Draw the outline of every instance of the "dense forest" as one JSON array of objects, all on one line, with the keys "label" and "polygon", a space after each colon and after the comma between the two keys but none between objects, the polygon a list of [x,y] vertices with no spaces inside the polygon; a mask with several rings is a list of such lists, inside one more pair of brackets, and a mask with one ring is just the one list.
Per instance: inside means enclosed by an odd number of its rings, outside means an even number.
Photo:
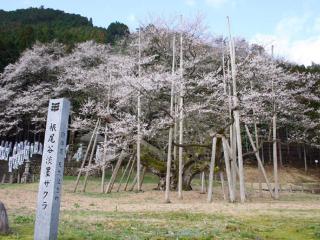
[{"label": "dense forest", "polygon": [[99,43],[109,43],[113,44],[117,39],[129,34],[129,30],[126,25],[118,22],[111,23],[107,29],[93,26],[92,20],[77,14],[71,14],[58,10],[41,8],[35,8],[21,9],[13,11],[6,11],[0,10],[0,72],[10,63],[14,63],[25,49],[30,47],[37,41],[44,43],[51,42],[55,40],[64,44],[71,49],[75,43],[83,42],[89,40],[94,40]]}]

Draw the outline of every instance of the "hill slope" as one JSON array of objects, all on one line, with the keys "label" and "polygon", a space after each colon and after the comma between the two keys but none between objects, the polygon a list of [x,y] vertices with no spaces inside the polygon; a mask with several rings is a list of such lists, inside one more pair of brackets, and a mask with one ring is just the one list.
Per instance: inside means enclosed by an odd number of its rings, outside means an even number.
[{"label": "hill slope", "polygon": [[58,10],[39,8],[29,8],[27,9],[21,9],[14,11],[6,11],[0,10],[0,72],[4,69],[5,66],[16,61],[19,57],[21,52],[27,48],[32,46],[36,41],[44,42],[49,42],[56,40],[71,46],[75,43],[90,40],[94,40],[100,43],[105,43],[112,42],[118,36],[122,36],[129,33],[128,27],[126,25],[116,22],[117,23],[112,23],[108,29],[93,26],[92,20],[77,14],[71,14]]}]

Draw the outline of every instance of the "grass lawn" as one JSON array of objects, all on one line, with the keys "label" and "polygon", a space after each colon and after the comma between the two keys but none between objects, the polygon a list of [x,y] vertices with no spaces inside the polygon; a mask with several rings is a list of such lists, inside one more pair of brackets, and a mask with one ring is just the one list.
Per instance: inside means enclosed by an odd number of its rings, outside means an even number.
[{"label": "grass lawn", "polygon": [[[99,193],[100,186],[99,179],[91,179],[86,193],[73,193],[74,177],[65,177],[64,182],[60,216],[59,233],[58,239],[291,239],[320,239],[320,215],[319,196],[314,194],[300,193],[283,193],[279,201],[271,200],[266,193],[264,198],[259,198],[252,195],[246,204],[231,204],[223,201],[218,185],[214,190],[215,198],[212,204],[206,203],[206,194],[200,194],[196,185],[196,190],[191,192],[184,192],[184,200],[178,200],[175,193],[171,193],[172,204],[163,204],[163,192],[151,190],[155,187],[155,179],[151,176],[147,176],[147,180],[144,186],[145,192],[140,193],[119,191],[108,195]],[[12,233],[7,236],[0,236],[0,239],[33,239],[36,200],[38,183],[25,185],[19,184],[8,185],[0,185],[0,200],[4,202],[7,207]]]}]

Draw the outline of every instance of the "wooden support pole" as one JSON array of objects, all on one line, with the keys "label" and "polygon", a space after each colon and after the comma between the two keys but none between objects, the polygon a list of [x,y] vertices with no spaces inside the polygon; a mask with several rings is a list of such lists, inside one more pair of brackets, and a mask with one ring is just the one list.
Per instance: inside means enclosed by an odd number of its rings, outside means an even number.
[{"label": "wooden support pole", "polygon": [[[172,144],[173,132],[174,130],[172,125],[171,124],[169,131],[168,147],[167,158],[166,180],[165,197],[165,201],[166,203],[170,203],[170,198],[169,196],[170,190],[171,168],[172,154]],[[170,114],[172,118],[174,114],[174,81],[172,78],[171,87],[170,106]],[[173,47],[172,52],[173,50],[172,69],[172,77],[174,76],[175,66],[175,35],[173,35],[173,44],[172,42]]]},{"label": "wooden support pole", "polygon": [[224,178],[223,173],[224,172],[220,171],[220,175],[221,187],[224,201],[225,199],[226,201],[226,197],[224,183]]},{"label": "wooden support pole", "polygon": [[239,171],[237,165],[237,143],[236,132],[236,128],[235,124],[232,124],[232,140],[230,143],[231,146],[230,147],[227,141],[225,142],[228,150],[229,156],[229,157],[231,160],[231,167],[230,165],[231,171],[231,180],[233,195],[236,196],[237,175],[238,175],[239,179],[240,179],[239,175]]},{"label": "wooden support pole", "polygon": [[81,165],[77,178],[74,190],[74,192],[76,192],[80,179],[82,173],[83,167],[84,169],[85,162],[88,156],[91,146],[92,142],[96,132],[98,125],[100,121],[100,119],[98,119],[92,134],[91,138],[89,142],[88,147],[87,149]]},{"label": "wooden support pole", "polygon": [[[139,85],[138,100],[138,114],[137,118],[138,122],[137,129],[137,177],[139,183],[140,181],[140,174],[141,162],[140,164],[141,158],[140,160],[141,156],[141,96],[140,87]],[[138,70],[139,84],[140,86],[141,78],[141,30],[139,26],[139,55]],[[140,191],[140,187],[138,184],[138,191]]]},{"label": "wooden support pole", "polygon": [[17,183],[21,183],[21,176],[19,171],[17,174]]},{"label": "wooden support pole", "polygon": [[205,172],[204,171],[200,173],[201,179],[201,189],[200,193],[203,194],[205,194],[206,190],[205,189]]},{"label": "wooden support pole", "polygon": [[228,182],[229,196],[230,202],[234,202],[235,200],[234,192],[232,190],[232,179],[230,165],[230,160],[227,148],[226,141],[228,141],[224,138],[226,137],[222,137],[223,148],[225,164],[226,168],[227,178]]},{"label": "wooden support pole", "polygon": [[135,176],[132,183],[131,187],[130,187],[129,191],[133,191],[134,188],[137,182],[137,175],[135,175]]},{"label": "wooden support pole", "polygon": [[274,114],[272,120],[273,118],[273,157],[274,175],[274,185],[275,183],[274,190],[274,198],[277,199],[279,198],[279,189],[278,172],[278,168],[277,151],[276,133],[276,114]]},{"label": "wooden support pole", "polygon": [[258,152],[256,147],[253,141],[251,134],[246,124],[245,126],[246,132],[249,138],[249,140],[254,151],[259,165],[260,165],[260,169],[262,173],[268,187],[269,191],[271,195],[271,197],[274,197],[272,190],[272,188],[269,181],[267,176],[263,165]]},{"label": "wooden support pole", "polygon": [[239,106],[239,100],[237,96],[236,72],[235,53],[235,48],[233,39],[231,35],[231,33],[229,17],[227,17],[228,27],[230,40],[229,43],[230,48],[231,68],[232,77],[233,93],[233,106],[235,109],[233,112],[235,124],[236,131],[236,136],[238,159],[239,175],[240,195],[240,199],[242,203],[245,201],[245,186],[244,171],[243,164],[242,147],[242,143],[240,127],[240,114],[238,106]]},{"label": "wooden support pole", "polygon": [[1,182],[1,184],[4,184],[5,182],[6,174],[4,172]]},{"label": "wooden support pole", "polygon": [[134,160],[133,159],[132,164],[129,171],[128,176],[126,180],[125,187],[124,186],[124,191],[128,190],[127,189],[128,184],[133,170],[134,165],[136,161],[135,157]]},{"label": "wooden support pole", "polygon": [[[183,145],[183,122],[184,118],[183,105],[183,92],[184,88],[183,79],[183,35],[181,31],[180,36],[180,72],[181,84],[179,96],[179,144]],[[179,148],[178,153],[179,157],[178,174],[178,198],[181,199],[183,198],[182,193],[182,184],[183,178],[182,180],[183,170],[183,149],[180,145]],[[182,14],[181,16],[181,25],[182,23]]]},{"label": "wooden support pole", "polygon": [[123,150],[122,150],[119,157],[113,172],[107,187],[106,189],[106,193],[110,193],[111,192],[117,175],[123,160],[125,156],[125,154]]},{"label": "wooden support pole", "polygon": [[212,202],[213,183],[214,173],[215,163],[216,153],[216,149],[217,137],[214,137],[212,141],[212,149],[210,165],[209,174],[209,181],[208,192],[208,196],[207,200],[209,203]]},{"label": "wooden support pole", "polygon": [[9,183],[12,184],[13,182],[13,173],[10,173],[9,178]]},{"label": "wooden support pole", "polygon": [[126,174],[126,173],[129,168],[130,164],[133,160],[134,156],[133,158],[133,155],[132,155],[129,160],[127,164],[120,180],[117,190],[118,193],[121,187],[122,182]]},{"label": "wooden support pole", "polygon": [[105,133],[104,143],[103,148],[104,146],[103,159],[103,166],[101,168],[102,172],[101,183],[101,193],[104,193],[105,189],[105,174],[107,158],[107,132],[108,128],[107,127],[107,123],[105,126],[105,130],[104,135]]},{"label": "wooden support pole", "polygon": [[306,145],[304,143],[304,162],[305,172],[307,173],[308,168],[307,165],[306,149]]},{"label": "wooden support pole", "polygon": [[[100,121],[96,130],[94,141],[91,152],[88,165],[88,168],[90,168],[92,163],[93,157],[94,155],[97,142],[98,130],[100,126]],[[87,183],[89,174],[89,169],[87,169],[85,176],[83,188],[83,190],[81,191],[85,192],[86,190]]]},{"label": "wooden support pole", "polygon": [[281,142],[278,143],[278,147],[279,157],[280,167],[283,167],[282,154],[282,147]]},{"label": "wooden support pole", "polygon": [[139,185],[140,185],[140,190],[142,186],[142,184],[146,173],[146,169],[147,169],[144,165],[142,172],[142,174]]}]

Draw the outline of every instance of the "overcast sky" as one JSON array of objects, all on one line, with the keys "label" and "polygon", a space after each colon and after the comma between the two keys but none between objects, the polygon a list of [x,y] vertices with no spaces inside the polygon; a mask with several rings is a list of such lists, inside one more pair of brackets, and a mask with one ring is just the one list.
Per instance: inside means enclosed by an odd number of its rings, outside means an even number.
[{"label": "overcast sky", "polygon": [[309,65],[312,61],[320,64],[320,0],[115,0],[13,0],[0,0],[0,8],[6,10],[13,10],[21,8],[38,7],[42,5],[46,7],[63,10],[70,13],[76,13],[93,19],[93,25],[107,27],[112,21],[119,21],[128,25],[132,31],[139,26],[139,22],[144,22],[150,16],[170,17],[181,14],[185,17],[191,18],[198,14],[204,15],[205,19],[205,23],[208,27],[211,33],[219,35],[226,35],[226,16],[230,16],[234,35],[244,38],[251,42],[256,42],[264,45],[266,49],[270,49],[272,44],[275,45],[275,55],[285,57],[294,62]]}]

